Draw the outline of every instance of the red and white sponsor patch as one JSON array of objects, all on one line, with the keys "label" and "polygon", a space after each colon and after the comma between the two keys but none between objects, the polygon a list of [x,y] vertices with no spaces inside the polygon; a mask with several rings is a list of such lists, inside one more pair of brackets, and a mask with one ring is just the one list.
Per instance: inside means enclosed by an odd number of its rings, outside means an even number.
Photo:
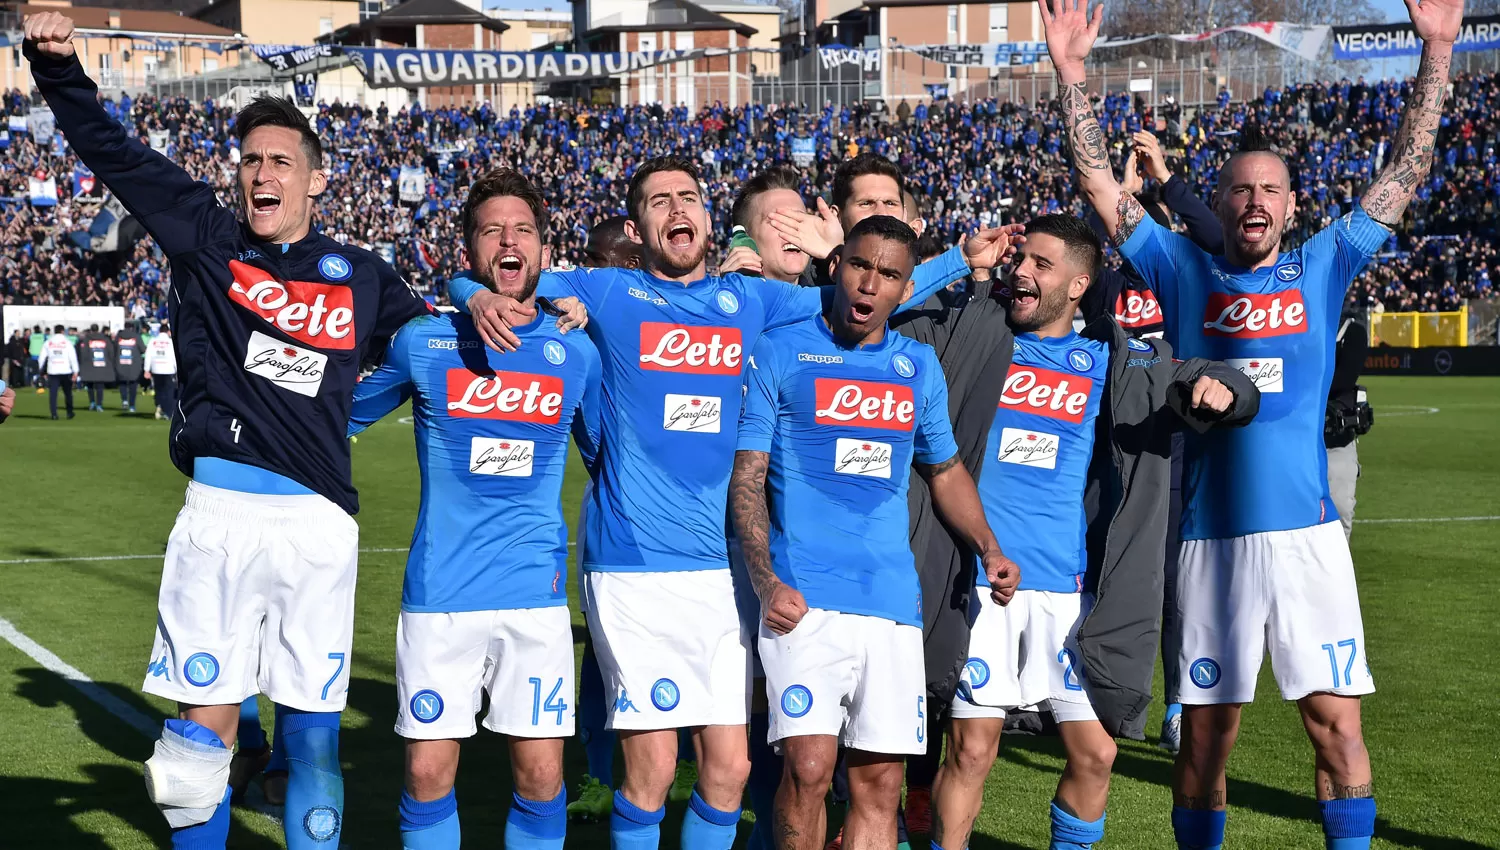
[{"label": "red and white sponsor patch", "polygon": [[1122,290],[1115,306],[1115,315],[1119,324],[1128,329],[1132,329],[1154,325],[1163,321],[1163,314],[1159,303],[1152,290]]},{"label": "red and white sponsor patch", "polygon": [[465,369],[450,369],[447,373],[447,410],[451,416],[483,418],[544,424],[559,423],[563,399],[563,381],[559,376],[503,371],[490,375],[478,375]]},{"label": "red and white sponsor patch", "polygon": [[738,375],[741,370],[743,348],[740,329],[731,327],[703,326],[689,326],[658,322],[642,322],[640,332],[640,364],[643,369],[714,375]]},{"label": "red and white sponsor patch", "polygon": [[1007,376],[1000,400],[1000,406],[1023,412],[1080,424],[1084,419],[1093,379],[1034,366],[1013,364]]},{"label": "red and white sponsor patch", "polygon": [[259,316],[287,335],[308,346],[323,349],[349,350],[355,347],[356,341],[352,290],[345,286],[299,281],[280,281],[269,272],[237,260],[230,260],[229,267],[234,279],[229,291],[229,298]]},{"label": "red and white sponsor patch", "polygon": [[1007,427],[1002,430],[997,458],[1000,462],[1051,469],[1055,469],[1061,440],[1057,435],[1039,431]]},{"label": "red and white sponsor patch", "polygon": [[306,348],[283,342],[263,333],[253,331],[249,340],[243,367],[248,372],[266,379],[286,390],[308,397],[316,397],[327,367],[328,356],[311,348]]},{"label": "red and white sponsor patch", "polygon": [[722,408],[720,396],[702,396],[670,393],[664,395],[664,413],[663,426],[665,430],[672,431],[711,433],[719,433],[721,429],[721,418]]},{"label": "red and white sponsor patch", "polygon": [[1208,336],[1243,338],[1263,338],[1307,332],[1306,307],[1300,289],[1290,289],[1273,293],[1248,293],[1236,295],[1215,292],[1210,294],[1206,305],[1203,324],[1204,334]]},{"label": "red and white sponsor patch", "polygon": [[829,378],[815,378],[815,422],[826,425],[852,426],[907,431],[913,430],[915,415],[914,395],[911,387],[904,385]]}]

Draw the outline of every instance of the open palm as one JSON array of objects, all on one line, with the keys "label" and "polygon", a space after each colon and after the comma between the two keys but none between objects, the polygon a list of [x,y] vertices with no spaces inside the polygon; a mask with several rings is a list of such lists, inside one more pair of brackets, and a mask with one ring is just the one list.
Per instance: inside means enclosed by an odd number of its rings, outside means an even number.
[{"label": "open palm", "polygon": [[1093,44],[1097,38],[1102,20],[1103,5],[1096,7],[1091,17],[1089,13],[1089,0],[1037,0],[1044,27],[1049,53],[1055,65],[1082,63],[1087,57]]},{"label": "open palm", "polygon": [[1462,0],[1404,0],[1417,35],[1426,41],[1454,42],[1460,32],[1463,16],[1464,4]]}]

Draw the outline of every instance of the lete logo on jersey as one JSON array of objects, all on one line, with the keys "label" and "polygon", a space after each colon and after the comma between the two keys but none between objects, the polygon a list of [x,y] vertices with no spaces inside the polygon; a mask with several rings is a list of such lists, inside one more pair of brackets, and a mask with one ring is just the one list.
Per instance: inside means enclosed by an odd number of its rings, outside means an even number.
[{"label": "lete logo on jersey", "polygon": [[1128,329],[1132,329],[1159,324],[1163,319],[1161,308],[1152,290],[1122,290],[1115,305],[1115,316],[1119,324]]},{"label": "lete logo on jersey", "polygon": [[298,281],[282,282],[265,270],[232,259],[228,265],[234,279],[228,293],[231,299],[303,344],[321,349],[349,350],[355,347],[356,340],[352,291],[349,287]]},{"label": "lete logo on jersey", "polygon": [[502,371],[489,375],[477,375],[465,369],[449,369],[447,373],[447,410],[451,416],[484,418],[545,424],[559,423],[563,399],[563,381],[559,376]]},{"label": "lete logo on jersey", "polygon": [[740,329],[731,327],[689,326],[657,322],[642,322],[640,332],[640,364],[643,369],[714,375],[739,375],[741,370],[742,343]]},{"label": "lete logo on jersey", "polygon": [[1263,393],[1282,393],[1284,386],[1283,358],[1263,358],[1250,358],[1228,359],[1224,361],[1230,367],[1240,371],[1252,380],[1259,391]]},{"label": "lete logo on jersey", "polygon": [[1073,423],[1081,423],[1085,416],[1088,399],[1093,385],[1092,379],[1038,367],[1013,364],[1007,376],[1000,399],[1000,406]]},{"label": "lete logo on jersey", "polygon": [[1306,332],[1306,307],[1300,290],[1291,289],[1272,293],[1247,293],[1236,295],[1218,292],[1211,293],[1207,301],[1203,324],[1204,334],[1208,336],[1240,338],[1265,338]]},{"label": "lete logo on jersey", "polygon": [[902,385],[827,378],[816,378],[815,383],[816,402],[815,419],[818,424],[853,426],[908,431],[913,430],[915,409],[913,390],[908,386]]}]

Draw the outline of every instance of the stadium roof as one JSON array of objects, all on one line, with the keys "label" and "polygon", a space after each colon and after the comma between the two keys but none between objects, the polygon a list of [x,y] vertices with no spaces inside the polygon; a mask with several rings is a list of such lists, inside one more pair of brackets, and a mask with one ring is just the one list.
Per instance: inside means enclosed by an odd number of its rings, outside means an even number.
[{"label": "stadium roof", "polygon": [[644,22],[628,24],[611,22],[619,16],[604,19],[599,25],[589,29],[589,35],[608,33],[678,31],[733,30],[747,37],[755,34],[758,30],[745,24],[739,23],[686,0],[653,0],[648,5]]},{"label": "stadium roof", "polygon": [[319,38],[319,42],[354,43],[368,43],[376,41],[385,41],[409,45],[415,45],[415,27],[421,25],[478,24],[497,33],[502,33],[510,28],[508,24],[486,15],[456,0],[408,0],[403,3],[362,22],[341,28],[330,34]]},{"label": "stadium roof", "polygon": [[[101,30],[118,31],[121,37],[149,34],[166,37],[185,36],[216,38],[236,38],[235,32],[194,18],[167,11],[76,6],[68,7],[34,4],[21,4],[18,10],[23,16],[50,11],[62,11],[74,20],[76,26],[84,37],[102,37]],[[111,26],[111,16],[118,16],[118,26]]]}]

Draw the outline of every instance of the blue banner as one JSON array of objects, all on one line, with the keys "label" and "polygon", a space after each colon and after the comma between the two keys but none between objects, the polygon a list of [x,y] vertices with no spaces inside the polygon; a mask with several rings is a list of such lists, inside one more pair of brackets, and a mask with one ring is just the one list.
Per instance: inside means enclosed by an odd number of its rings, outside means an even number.
[{"label": "blue banner", "polygon": [[[1409,22],[1404,24],[1368,25],[1333,28],[1334,59],[1339,60],[1362,60],[1420,55],[1423,46]],[[1455,52],[1476,51],[1500,48],[1500,15],[1464,17],[1459,37],[1454,46]]]},{"label": "blue banner", "polygon": [[517,52],[397,49],[345,46],[340,49],[364,75],[367,85],[373,88],[445,86],[524,81],[547,82],[601,78],[660,65],[743,53],[776,52],[765,48],[709,48],[691,50],[619,53]]}]

